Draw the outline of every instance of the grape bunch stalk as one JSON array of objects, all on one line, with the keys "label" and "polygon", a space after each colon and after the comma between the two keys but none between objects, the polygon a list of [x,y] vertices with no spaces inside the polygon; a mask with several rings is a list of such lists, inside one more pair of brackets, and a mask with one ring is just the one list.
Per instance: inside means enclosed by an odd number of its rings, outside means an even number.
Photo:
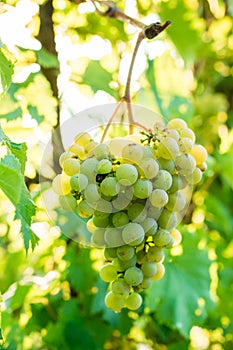
[{"label": "grape bunch stalk", "polygon": [[150,287],[153,282],[162,278],[165,272],[164,261],[164,249],[168,249],[180,243],[182,238],[177,226],[187,209],[190,199],[187,194],[193,186],[199,183],[206,168],[207,151],[203,146],[195,143],[195,135],[183,119],[171,119],[167,124],[156,123],[151,130],[142,129],[135,133],[122,137],[113,137],[104,142],[96,142],[91,133],[85,132],[80,133],[75,137],[74,141],[60,157],[59,161],[62,169],[61,173],[55,176],[52,183],[53,191],[58,195],[60,206],[66,211],[73,211],[80,217],[86,219],[87,228],[90,233],[90,242],[92,246],[103,249],[105,263],[99,271],[101,279],[109,284],[108,291],[105,298],[105,304],[109,309],[119,312],[124,308],[131,310],[137,310],[142,304],[141,292]]}]

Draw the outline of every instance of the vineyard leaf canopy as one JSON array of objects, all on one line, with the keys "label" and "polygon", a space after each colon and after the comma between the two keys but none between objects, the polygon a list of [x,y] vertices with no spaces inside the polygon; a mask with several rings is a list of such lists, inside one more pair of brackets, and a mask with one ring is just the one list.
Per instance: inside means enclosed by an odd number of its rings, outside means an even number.
[{"label": "vineyard leaf canopy", "polygon": [[196,237],[189,235],[183,242],[184,249],[187,253],[181,255],[172,257],[172,261],[166,263],[166,272],[163,279],[154,283],[147,295],[146,300],[146,304],[151,311],[155,311],[159,320],[163,323],[175,328],[179,330],[181,334],[187,337],[192,326],[198,319],[195,313],[200,309],[200,314],[199,318],[205,317],[199,304],[200,299],[203,299],[206,305],[211,304],[210,293],[210,280],[209,271],[210,263],[206,251],[198,249]]}]

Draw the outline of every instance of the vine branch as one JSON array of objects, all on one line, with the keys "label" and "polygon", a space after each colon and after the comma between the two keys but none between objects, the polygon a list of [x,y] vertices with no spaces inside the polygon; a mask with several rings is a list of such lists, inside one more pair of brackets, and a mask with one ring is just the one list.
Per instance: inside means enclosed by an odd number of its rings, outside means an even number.
[{"label": "vine branch", "polygon": [[146,25],[140,21],[132,17],[125,14],[124,12],[117,8],[115,3],[111,1],[105,1],[91,0],[91,1],[95,7],[96,11],[99,15],[118,19],[126,23],[129,23],[141,29],[138,36],[133,52],[126,83],[125,90],[124,94],[116,108],[105,129],[101,140],[102,143],[112,122],[118,113],[119,107],[123,101],[127,103],[128,118],[129,124],[129,134],[133,133],[134,126],[139,126],[143,128],[143,126],[138,123],[134,120],[132,108],[131,103],[131,94],[130,89],[132,74],[134,66],[137,53],[141,43],[145,37],[150,40],[155,38],[159,34],[167,28],[171,23],[170,21],[166,21],[162,26],[160,22],[153,23],[149,25]]}]

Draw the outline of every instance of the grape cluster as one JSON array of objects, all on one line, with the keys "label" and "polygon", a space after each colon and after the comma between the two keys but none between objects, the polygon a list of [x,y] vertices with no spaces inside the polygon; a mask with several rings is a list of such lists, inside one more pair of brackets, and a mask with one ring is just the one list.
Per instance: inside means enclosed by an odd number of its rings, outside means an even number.
[{"label": "grape cluster", "polygon": [[88,219],[87,228],[91,235],[91,245],[104,249],[105,264],[100,271],[100,276],[103,281],[110,283],[109,290],[105,298],[105,305],[118,313],[123,307],[133,310],[138,309],[143,301],[140,292],[150,287],[152,281],[161,279],[166,271],[163,264],[164,256],[164,248],[169,248],[181,242],[181,233],[175,228],[188,206],[187,189],[201,181],[202,174],[206,167],[207,152],[204,147],[195,143],[195,135],[182,119],[172,119],[167,125],[155,124],[154,130],[146,131],[124,137],[114,138],[104,143],[95,142],[87,132],[78,134],[73,143],[60,157],[62,172],[55,177],[52,184],[53,189],[59,196],[59,201],[62,208],[68,211],[75,211],[80,217]]}]

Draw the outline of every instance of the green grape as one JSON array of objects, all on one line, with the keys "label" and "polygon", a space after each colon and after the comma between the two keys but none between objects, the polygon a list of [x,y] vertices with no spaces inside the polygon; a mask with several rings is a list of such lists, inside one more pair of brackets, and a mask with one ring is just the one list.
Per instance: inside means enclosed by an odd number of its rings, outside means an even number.
[{"label": "green grape", "polygon": [[131,259],[127,260],[122,260],[118,258],[117,260],[117,264],[119,268],[119,271],[124,271],[129,268],[132,267],[136,266],[137,260],[136,255],[134,255]]},{"label": "green grape", "polygon": [[174,192],[169,195],[169,199],[165,207],[171,211],[182,211],[184,208],[186,204],[186,200],[184,196],[183,196],[181,192]]},{"label": "green grape", "polygon": [[124,160],[138,164],[140,163],[143,157],[143,147],[138,144],[134,143],[130,143],[126,145],[125,145],[122,150],[122,157]]},{"label": "green grape", "polygon": [[169,241],[165,246],[165,248],[169,249],[173,247],[174,245],[174,240],[172,236],[170,236],[170,240]]},{"label": "green grape", "polygon": [[187,182],[184,176],[180,174],[176,174],[172,176],[172,185],[169,189],[169,193],[178,192],[176,191],[181,190],[183,189],[187,186]]},{"label": "green grape", "polygon": [[117,255],[119,259],[124,261],[129,260],[134,256],[135,252],[135,251],[134,247],[127,245],[123,245],[125,246],[118,247],[117,250]]},{"label": "green grape", "polygon": [[150,180],[144,179],[138,179],[134,184],[133,186],[134,196],[140,199],[145,199],[149,197],[153,189],[153,186]]},{"label": "green grape", "polygon": [[179,230],[178,229],[174,229],[170,232],[173,239],[174,245],[175,246],[180,244],[182,240],[182,236]]},{"label": "green grape", "polygon": [[77,212],[80,217],[85,218],[89,218],[93,215],[94,211],[94,209],[88,204],[86,200],[82,200],[78,203],[77,208]]},{"label": "green grape", "polygon": [[125,307],[126,307],[130,310],[137,310],[142,304],[142,298],[140,294],[135,292],[132,292],[125,301]]},{"label": "green grape", "polygon": [[131,164],[121,164],[116,170],[116,178],[119,183],[125,186],[129,186],[135,183],[138,178],[138,172],[135,166]]},{"label": "green grape", "polygon": [[97,169],[98,174],[107,174],[111,172],[112,170],[112,162],[111,164],[110,160],[106,159],[101,159],[99,162]]},{"label": "green grape", "polygon": [[137,246],[142,243],[142,242],[144,238],[144,231],[141,225],[137,223],[129,223],[123,228],[122,233],[122,237],[125,244],[128,244],[132,246]]},{"label": "green grape", "polygon": [[65,174],[64,173],[56,175],[52,182],[52,188],[55,193],[59,195],[65,195],[69,193],[70,193],[71,189],[70,182],[70,177],[69,177]]},{"label": "green grape", "polygon": [[101,183],[100,185],[100,189],[102,193],[106,196],[110,196],[114,197],[115,196],[119,193],[120,189],[120,186],[115,177],[106,177]]},{"label": "green grape", "polygon": [[137,267],[134,266],[129,268],[125,271],[124,277],[125,281],[131,286],[136,286],[143,282],[143,274],[141,270]]},{"label": "green grape", "polygon": [[161,208],[155,207],[150,204],[149,205],[147,208],[147,216],[156,220],[157,221],[160,216],[162,212],[163,208]]},{"label": "green grape", "polygon": [[180,138],[178,142],[178,146],[179,146],[180,153],[189,153],[191,150],[193,146],[193,143],[191,139],[189,138],[182,137],[184,138]]},{"label": "green grape", "polygon": [[179,147],[176,140],[173,138],[167,136],[167,137],[164,138],[160,140],[160,141],[157,148],[158,156],[170,160],[168,159],[172,159],[174,160],[177,156],[179,152]]},{"label": "green grape", "polygon": [[93,220],[93,224],[97,227],[106,228],[109,224],[109,214],[107,213],[103,213],[103,212],[101,213],[105,215],[100,215],[101,212],[94,211]]},{"label": "green grape", "polygon": [[158,223],[161,228],[169,230],[173,229],[177,224],[177,217],[175,212],[172,212],[166,209],[164,209],[161,214],[158,220]]},{"label": "green grape", "polygon": [[108,145],[110,153],[110,154],[115,156],[115,158],[122,158],[122,150],[125,146],[129,144],[131,142],[127,139],[122,137],[116,137],[110,141]]},{"label": "green grape", "polygon": [[97,227],[94,225],[93,220],[91,217],[87,222],[86,225],[87,228],[90,233],[94,233],[96,231]]},{"label": "green grape", "polygon": [[208,155],[206,149],[201,145],[194,145],[191,151],[190,150],[190,155],[194,157],[196,161],[196,164],[199,165],[205,162],[206,162],[207,157]]},{"label": "green grape", "polygon": [[167,125],[167,127],[173,129],[177,130],[181,130],[188,127],[187,126],[187,125],[185,121],[179,118],[175,118],[171,120],[170,120]]},{"label": "green grape", "polygon": [[111,261],[116,258],[117,258],[117,250],[116,248],[112,248],[106,247],[104,250],[104,256],[106,260],[110,260]]},{"label": "green grape", "polygon": [[192,174],[188,175],[186,178],[189,184],[195,185],[199,183],[201,180],[203,175],[202,171],[198,168],[195,168]]},{"label": "green grape", "polygon": [[110,293],[109,291],[105,297],[105,305],[110,309],[116,312],[120,312],[122,308],[123,308],[125,303],[125,299],[118,294],[114,293],[111,290]]},{"label": "green grape", "polygon": [[173,174],[175,170],[175,165],[174,160],[170,159],[159,158],[158,161],[159,164],[161,169],[168,171],[171,174]]},{"label": "green grape", "polygon": [[156,274],[152,277],[152,280],[158,280],[162,279],[165,273],[165,268],[163,264],[161,263],[157,263],[157,270]]},{"label": "green grape", "polygon": [[127,197],[125,193],[121,192],[120,192],[116,198],[112,201],[112,204],[116,212],[117,211],[118,211],[126,209],[129,204],[130,204],[131,200],[128,198]]},{"label": "green grape", "polygon": [[155,275],[157,271],[157,267],[155,263],[151,261],[147,261],[142,264],[141,269],[143,273],[144,276],[149,278]]},{"label": "green grape", "polygon": [[95,210],[94,213],[94,215],[96,219],[101,218],[99,219],[105,218],[109,218],[109,213],[97,210]]},{"label": "green grape", "polygon": [[177,130],[173,129],[169,129],[167,132],[168,136],[174,139],[176,140],[174,141],[178,141],[179,139],[179,132]]},{"label": "green grape", "polygon": [[156,232],[158,228],[158,224],[157,224],[156,220],[150,217],[146,217],[148,218],[144,218],[146,219],[140,223],[144,230],[146,236],[153,236]]},{"label": "green grape", "polygon": [[79,159],[83,160],[85,158],[85,154],[84,147],[75,143],[71,145],[68,149],[69,152],[73,152]]},{"label": "green grape", "polygon": [[101,198],[99,192],[99,188],[96,184],[92,183],[90,184],[88,184],[84,191],[84,197],[89,204],[90,206],[94,206],[95,203]]},{"label": "green grape", "polygon": [[193,142],[194,145],[196,138],[195,134],[191,129],[187,128],[184,128],[180,130],[180,137],[184,138],[188,138],[192,140],[191,141]]},{"label": "green grape", "polygon": [[117,277],[117,271],[114,265],[110,264],[104,264],[100,270],[99,274],[102,280],[106,282],[110,282],[114,281]]},{"label": "green grape", "polygon": [[88,183],[88,179],[86,175],[80,173],[73,175],[70,179],[70,184],[72,189],[76,191],[82,191],[87,187]]},{"label": "green grape", "polygon": [[100,200],[95,203],[95,206],[96,210],[100,211],[104,213],[108,213],[109,214],[113,212],[113,210],[112,203],[108,201],[103,199],[102,197]]},{"label": "green grape", "polygon": [[59,196],[59,202],[62,208],[66,211],[67,211],[71,212],[75,210],[77,206],[77,202],[76,199],[71,195],[70,194],[63,196]]},{"label": "green grape", "polygon": [[125,244],[125,243],[122,238],[122,234],[121,230],[117,228],[113,228],[109,227],[110,228],[106,228],[105,233],[105,240],[107,244],[108,247],[119,247]]},{"label": "green grape", "polygon": [[67,158],[63,163],[63,169],[66,174],[70,176],[74,175],[75,174],[79,173],[80,169],[80,162],[75,158]]},{"label": "green grape", "polygon": [[149,277],[144,277],[142,283],[138,286],[140,290],[144,290],[150,288],[150,287],[152,284],[152,279]]},{"label": "green grape", "polygon": [[111,286],[112,292],[121,296],[125,298],[128,297],[128,296],[130,292],[130,287],[123,278],[118,278],[112,282]]},{"label": "green grape", "polygon": [[115,213],[112,215],[112,222],[113,226],[118,227],[120,227],[126,225],[129,221],[128,215],[124,212],[120,211],[121,212]]},{"label": "green grape", "polygon": [[154,156],[154,149],[149,145],[145,145],[147,146],[143,146],[143,159],[153,158]]},{"label": "green grape", "polygon": [[93,153],[96,159],[97,158],[99,160],[103,159],[107,159],[109,155],[109,148],[107,144],[106,144],[103,143],[99,144],[94,148]]},{"label": "green grape", "polygon": [[147,215],[147,213],[145,207],[146,206],[141,203],[136,203],[138,202],[131,204],[127,210],[127,212],[129,219],[130,220],[134,222],[140,222],[144,221]]},{"label": "green grape", "polygon": [[106,246],[105,237],[105,229],[101,228],[97,228],[93,233],[91,239],[91,243],[95,246],[99,248],[105,247]]},{"label": "green grape", "polygon": [[136,253],[137,263],[140,264],[144,263],[147,259],[147,252],[146,254],[145,250],[141,250]]},{"label": "green grape", "polygon": [[84,148],[86,155],[88,158],[93,156],[94,155],[94,151],[95,147],[99,144],[98,143],[94,141],[91,141],[85,145]]},{"label": "green grape", "polygon": [[77,135],[76,136],[74,141],[79,145],[84,146],[92,140],[90,135],[86,132],[82,132]]},{"label": "green grape", "polygon": [[59,163],[61,167],[62,169],[63,167],[64,161],[67,159],[75,157],[75,154],[72,152],[66,151],[62,153],[59,158]]},{"label": "green grape", "polygon": [[170,241],[171,237],[171,235],[169,231],[165,229],[159,228],[159,229],[156,234],[153,238],[155,245],[159,247],[163,247],[167,245]]},{"label": "green grape", "polygon": [[158,174],[156,176],[153,180],[153,187],[157,189],[161,189],[165,191],[169,190],[172,184],[172,177],[170,173],[168,171],[164,170],[159,170]]},{"label": "green grape", "polygon": [[139,171],[139,173],[147,179],[153,179],[157,174],[159,170],[159,166],[156,160],[152,158],[143,158],[139,165],[140,166]]},{"label": "green grape", "polygon": [[157,189],[153,190],[149,198],[150,199],[150,203],[155,207],[159,207],[157,208],[163,207],[167,204],[168,200],[168,195],[165,190],[160,189]]},{"label": "green grape", "polygon": [[192,155],[188,154],[180,154],[175,160],[175,164],[177,169],[179,173],[185,176],[189,175],[193,172],[196,167],[196,163],[195,159]]},{"label": "green grape", "polygon": [[89,181],[95,183],[97,172],[98,165],[99,161],[97,159],[93,158],[88,158],[81,163],[80,168],[80,173],[81,173],[87,176]]},{"label": "green grape", "polygon": [[147,257],[149,261],[152,261],[157,263],[158,262],[163,261],[163,260],[165,256],[163,251],[161,247],[154,246],[150,246],[147,253]]}]

